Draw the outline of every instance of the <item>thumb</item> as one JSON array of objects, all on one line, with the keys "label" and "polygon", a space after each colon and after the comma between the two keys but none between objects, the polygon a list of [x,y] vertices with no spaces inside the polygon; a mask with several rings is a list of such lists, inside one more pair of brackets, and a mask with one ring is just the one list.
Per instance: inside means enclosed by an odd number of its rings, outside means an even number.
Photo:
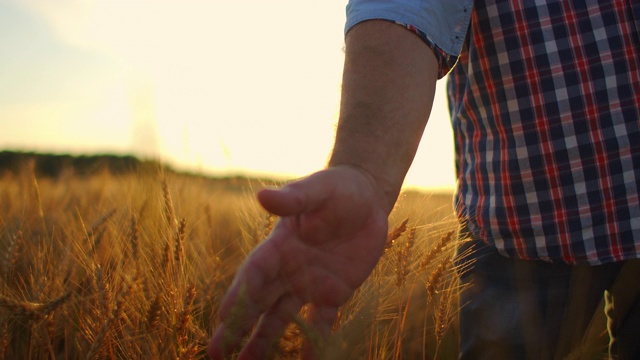
[{"label": "thumb", "polygon": [[260,203],[267,211],[278,216],[290,216],[310,211],[317,208],[322,205],[330,194],[329,181],[323,181],[323,178],[327,176],[321,172],[313,175],[305,179],[289,184],[280,189],[267,188],[258,192],[257,197]]},{"label": "thumb", "polygon": [[306,207],[306,199],[303,195],[292,189],[286,187],[281,189],[265,189],[260,191],[257,195],[257,197],[261,205],[269,212],[278,216],[289,216],[298,214],[304,211]]}]

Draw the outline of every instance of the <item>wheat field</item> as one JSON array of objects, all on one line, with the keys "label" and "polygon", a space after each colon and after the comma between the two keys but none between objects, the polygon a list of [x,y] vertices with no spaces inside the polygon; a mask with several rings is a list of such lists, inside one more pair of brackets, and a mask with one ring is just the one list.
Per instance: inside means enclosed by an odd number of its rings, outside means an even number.
[{"label": "wheat field", "polygon": [[[268,183],[239,178],[219,180],[181,174],[159,168],[123,174],[113,174],[107,169],[89,174],[77,174],[71,169],[53,177],[40,177],[32,164],[25,163],[20,171],[0,173],[0,359],[206,359],[205,346],[215,327],[218,305],[237,268],[246,254],[268,234],[276,219],[262,210],[254,199],[255,192]],[[374,272],[341,310],[331,339],[322,344],[323,357],[329,359],[448,359],[457,357],[456,319],[459,269],[454,266],[455,220],[452,215],[451,194],[432,194],[407,192],[402,194],[390,218],[390,231],[385,252]],[[299,358],[302,341],[313,335],[302,325],[291,324],[275,347],[276,359]]]}]

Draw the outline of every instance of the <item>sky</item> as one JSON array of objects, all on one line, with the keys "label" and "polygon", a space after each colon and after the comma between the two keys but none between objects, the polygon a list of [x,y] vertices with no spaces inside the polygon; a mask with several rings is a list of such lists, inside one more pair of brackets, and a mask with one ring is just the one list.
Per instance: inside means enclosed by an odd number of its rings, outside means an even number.
[{"label": "sky", "polygon": [[[217,176],[235,174],[284,178],[300,177],[324,168],[332,147],[338,115],[344,48],[345,0],[0,0],[0,150],[12,150],[80,154],[131,154],[144,158],[161,159],[177,169]],[[434,107],[418,153],[404,183],[408,187],[450,189],[454,186],[452,137],[444,92],[444,81],[439,81]]]}]

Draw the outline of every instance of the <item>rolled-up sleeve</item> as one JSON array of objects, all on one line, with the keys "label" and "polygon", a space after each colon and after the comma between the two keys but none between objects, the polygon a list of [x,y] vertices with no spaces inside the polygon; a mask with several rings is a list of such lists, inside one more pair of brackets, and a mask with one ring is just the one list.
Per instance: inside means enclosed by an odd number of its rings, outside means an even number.
[{"label": "rolled-up sleeve", "polygon": [[447,74],[456,62],[464,43],[471,16],[473,0],[349,0],[346,10],[347,14],[347,19],[345,27],[345,34],[354,26],[361,22],[368,20],[379,19],[395,22],[418,34],[434,51],[439,63],[439,78]]}]

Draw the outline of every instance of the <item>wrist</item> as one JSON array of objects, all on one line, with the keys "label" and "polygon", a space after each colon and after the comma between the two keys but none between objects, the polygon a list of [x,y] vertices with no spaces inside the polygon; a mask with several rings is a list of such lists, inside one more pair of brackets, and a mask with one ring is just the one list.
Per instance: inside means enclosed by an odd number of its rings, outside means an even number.
[{"label": "wrist", "polygon": [[401,183],[397,185],[392,184],[390,181],[379,176],[376,176],[374,172],[367,168],[353,163],[341,162],[333,159],[329,162],[328,169],[333,169],[351,172],[355,174],[360,178],[364,180],[364,184],[370,187],[372,192],[387,214],[389,214],[395,205],[401,187]]}]

